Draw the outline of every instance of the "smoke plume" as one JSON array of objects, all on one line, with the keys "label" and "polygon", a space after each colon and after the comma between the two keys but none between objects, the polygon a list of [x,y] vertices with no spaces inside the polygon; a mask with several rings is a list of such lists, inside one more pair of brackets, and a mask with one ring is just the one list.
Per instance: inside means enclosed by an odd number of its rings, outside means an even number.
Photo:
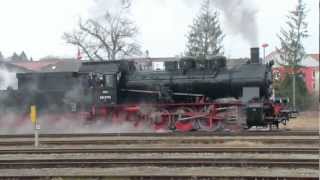
[{"label": "smoke plume", "polygon": [[220,10],[223,11],[227,26],[234,32],[232,33],[240,33],[243,38],[249,42],[251,46],[255,46],[258,45],[258,27],[256,17],[257,9],[254,5],[252,1],[248,0],[212,0],[214,4],[213,5]]}]

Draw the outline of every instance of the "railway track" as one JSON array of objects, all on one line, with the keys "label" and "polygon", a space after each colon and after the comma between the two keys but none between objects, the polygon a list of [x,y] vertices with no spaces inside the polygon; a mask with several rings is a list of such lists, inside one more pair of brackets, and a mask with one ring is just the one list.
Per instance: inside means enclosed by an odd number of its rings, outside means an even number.
[{"label": "railway track", "polygon": [[[255,131],[232,132],[205,132],[201,131],[193,132],[168,132],[154,133],[148,132],[140,133],[136,132],[128,133],[123,132],[121,133],[79,133],[75,134],[61,133],[60,134],[54,133],[45,133],[41,134],[40,133],[41,137],[53,138],[84,137],[177,137],[182,136],[180,137],[197,136],[195,137],[202,136],[320,136],[320,131],[298,131],[284,130],[264,131],[260,131]],[[32,138],[34,134],[0,134],[0,138]]]},{"label": "railway track", "polygon": [[319,166],[319,161],[315,159],[252,159],[254,158],[246,159],[242,158],[240,159],[226,158],[228,159],[206,158],[195,159],[191,158],[190,159],[170,158],[144,158],[132,159],[134,158],[126,159],[122,158],[106,159],[99,159],[49,159],[27,160],[0,160],[0,169],[8,169],[31,168],[75,168],[79,167],[84,168],[99,168],[122,167],[130,167],[147,166],[170,167],[202,167],[206,166],[221,167],[269,167],[302,168],[308,168],[317,169]]},{"label": "railway track", "polygon": [[[319,144],[319,132],[315,131],[277,131],[273,132],[257,131],[247,131],[242,133],[228,133],[204,132],[182,133],[116,133],[102,134],[98,133],[94,134],[40,134],[40,141],[41,145],[89,145],[87,144],[96,145],[106,145],[123,144],[127,145],[136,144],[159,144],[163,143],[168,144],[184,144],[199,143],[203,144],[222,143],[236,141],[271,144]],[[0,135],[0,146],[33,145],[34,141],[32,134],[23,134],[19,135]]]},{"label": "railway track", "polygon": [[[148,144],[206,144],[219,144],[237,141],[240,142],[262,143],[267,144],[296,144],[307,145],[305,144],[318,145],[319,143],[319,136],[291,136],[287,137],[283,136],[277,136],[268,137],[264,136],[234,137],[127,137],[121,136],[123,137],[99,137],[101,138],[93,137],[59,138],[48,138],[40,137],[39,140],[41,145],[116,145],[125,145]],[[19,138],[15,139],[11,138],[7,139],[8,138],[0,139],[0,146],[20,146],[24,145],[26,146],[30,146],[34,144],[34,138]]]},{"label": "railway track", "polygon": [[3,154],[49,154],[82,153],[264,153],[273,154],[277,153],[296,154],[318,154],[320,150],[318,147],[289,147],[291,148],[285,147],[143,147],[109,147],[105,148],[58,148],[60,149],[54,148],[55,149],[49,148],[27,148],[19,149],[15,148],[9,149],[0,149],[0,155]]},{"label": "railway track", "polygon": [[[319,133],[312,131],[289,131],[287,132],[252,132],[224,134],[220,133],[149,133],[77,134],[40,134],[40,148],[33,148],[33,135],[0,135],[0,173],[2,177],[22,179],[27,178],[61,177],[83,179],[91,178],[130,179],[201,179],[223,178],[234,179],[242,178],[289,179],[318,178],[319,159],[315,158],[319,153]],[[234,141],[258,143],[254,146],[246,147],[218,146],[221,143]],[[260,143],[273,145],[272,146],[264,145],[259,147]],[[290,147],[284,147],[283,143],[290,144]],[[78,156],[70,158],[62,158],[65,156]],[[233,157],[229,159],[226,153]]]},{"label": "railway track", "polygon": [[202,179],[225,178],[231,179],[246,178],[284,179],[314,179],[318,178],[318,173],[319,161],[315,159],[243,159],[212,159],[208,158],[204,159],[181,159],[171,158],[169,159],[161,158],[147,159],[100,159],[72,160],[68,159],[64,160],[27,160],[5,161],[0,161],[0,173],[2,177],[15,178],[45,178],[51,177],[68,178],[72,177],[78,179],[96,178],[99,179],[143,179]]},{"label": "railway track", "polygon": [[201,147],[187,148],[180,148],[139,148],[109,149],[85,149],[81,150],[77,149],[52,149],[6,150],[7,153],[0,154],[0,168],[54,168],[79,167],[126,167],[144,165],[155,166],[172,166],[176,167],[180,166],[184,167],[213,166],[249,166],[282,167],[290,167],[319,168],[319,163],[318,156],[319,152],[319,148],[259,148],[255,147],[249,148],[205,148]]},{"label": "railway track", "polygon": [[131,167],[128,172],[128,168],[58,168],[53,170],[49,168],[42,168],[41,170],[35,169],[10,169],[6,170],[0,169],[0,173],[3,178],[14,179],[80,179],[78,180],[87,179],[96,179],[129,180],[159,180],[168,179],[173,180],[177,179],[182,180],[203,180],[226,179],[269,179],[274,180],[272,179],[280,180],[278,179],[293,180],[307,179],[309,180],[318,179],[318,174],[317,170],[309,170],[298,168],[294,169],[276,168],[251,168],[248,172],[248,168],[244,167],[202,167],[196,168],[192,167],[188,168],[188,167],[165,168],[145,166],[146,167]]}]

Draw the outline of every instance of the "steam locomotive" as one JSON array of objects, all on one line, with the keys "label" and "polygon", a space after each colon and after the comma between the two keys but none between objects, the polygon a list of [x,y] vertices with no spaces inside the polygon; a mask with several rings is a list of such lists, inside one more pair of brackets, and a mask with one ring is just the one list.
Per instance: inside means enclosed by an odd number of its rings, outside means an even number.
[{"label": "steam locomotive", "polygon": [[40,115],[63,116],[71,116],[75,119],[80,118],[92,121],[100,119],[114,123],[131,122],[134,126],[147,125],[157,130],[171,130],[184,131],[199,130],[212,131],[220,129],[227,129],[231,130],[247,128],[254,126],[276,126],[289,120],[291,114],[283,103],[269,101],[272,91],[272,63],[261,65],[259,55],[259,48],[251,48],[251,59],[245,64],[230,69],[226,68],[226,58],[222,56],[201,59],[191,58],[181,58],[180,61],[165,62],[165,71],[159,71],[145,72],[136,70],[134,62],[125,60],[96,62],[83,62],[78,72],[23,73],[17,74],[18,84],[18,90],[9,90],[2,92],[7,97],[1,99],[2,111],[17,111],[23,116],[28,115],[31,104],[36,106]]}]

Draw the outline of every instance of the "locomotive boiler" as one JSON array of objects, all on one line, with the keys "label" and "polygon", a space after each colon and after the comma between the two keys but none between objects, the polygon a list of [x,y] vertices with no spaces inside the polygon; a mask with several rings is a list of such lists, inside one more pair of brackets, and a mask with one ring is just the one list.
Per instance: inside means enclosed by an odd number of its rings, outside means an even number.
[{"label": "locomotive boiler", "polygon": [[[193,97],[200,97],[204,96],[213,100],[214,99],[229,97],[249,99],[253,98],[254,96],[268,98],[271,94],[271,85],[272,81],[270,65],[263,65],[256,63],[244,64],[232,69],[226,69],[226,57],[216,57],[204,60],[197,60],[190,58],[181,59],[178,70],[177,62],[172,62],[166,63],[166,69],[170,70],[163,72],[133,72],[128,78],[124,90],[133,95],[131,97],[140,98],[139,94],[158,94],[163,100],[175,102],[180,101],[184,102]],[[251,88],[251,92],[246,92]]]},{"label": "locomotive boiler", "polygon": [[[181,131],[200,130],[214,131],[222,127],[230,129],[255,126],[276,125],[280,122],[288,120],[287,116],[281,118],[269,108],[264,108],[271,95],[272,83],[271,63],[261,65],[259,57],[259,48],[251,48],[251,59],[247,63],[231,68],[226,67],[227,59],[222,56],[206,58],[196,58],[188,57],[175,61],[165,63],[165,71],[137,71],[134,62],[125,60],[96,62],[83,62],[78,71],[72,72],[24,73],[17,74],[18,84],[18,90],[11,92],[11,103],[15,101],[19,109],[25,109],[28,113],[28,106],[33,105],[39,106],[39,112],[47,115],[56,114],[61,116],[72,114],[74,119],[81,118],[89,120],[102,119],[116,124],[124,121],[131,122],[134,126],[147,125],[156,130],[177,130]],[[255,120],[252,115],[258,106],[249,106],[255,98],[254,104],[259,104],[262,109],[260,116],[268,115],[268,118]],[[239,114],[247,107],[247,116],[243,118]]]}]

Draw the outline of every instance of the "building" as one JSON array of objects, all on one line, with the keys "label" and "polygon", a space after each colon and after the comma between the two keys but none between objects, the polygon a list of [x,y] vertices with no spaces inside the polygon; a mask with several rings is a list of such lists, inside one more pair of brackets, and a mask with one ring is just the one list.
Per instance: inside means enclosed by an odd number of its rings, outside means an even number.
[{"label": "building", "polygon": [[[319,54],[307,54],[304,59],[299,63],[301,67],[299,71],[303,75],[307,89],[308,89],[309,94],[316,95],[320,94],[319,93]],[[272,59],[275,63],[273,67],[273,76],[275,80],[282,80],[289,71],[290,70],[280,65],[282,64],[286,64],[281,60],[279,52],[275,51],[266,56],[264,63],[270,62]]]},{"label": "building", "polygon": [[[73,64],[73,62],[77,63],[77,62],[79,63],[80,61],[73,59],[45,59],[47,60],[33,61],[17,61],[9,62],[12,64],[16,66],[20,67],[36,72],[50,71],[54,71],[55,69],[59,71],[57,68],[49,69],[51,68],[57,64],[60,64],[59,68],[64,66],[61,66],[61,63],[65,63],[64,62]],[[69,64],[68,66],[70,66]]]},{"label": "building", "polygon": [[66,59],[64,60],[60,60],[57,62],[53,64],[50,64],[41,68],[40,71],[43,72],[77,72],[79,69],[81,65],[82,61],[76,60],[70,60]]},{"label": "building", "polygon": [[38,72],[77,72],[81,64],[81,61],[73,59],[47,59],[49,60],[33,61],[0,61],[0,90],[4,90],[8,88],[9,87],[16,89],[18,88],[17,78],[16,77],[16,73]]},{"label": "building", "polygon": [[[10,62],[12,65],[26,69],[36,72],[77,72],[82,62],[89,62],[84,60],[82,61],[74,59],[47,59],[49,60],[32,61],[28,61]],[[134,61],[135,63],[136,69],[139,71],[164,71],[165,69],[164,63],[167,61],[178,61],[179,59],[180,58],[170,57],[166,57],[162,58],[137,58],[127,59],[125,60]]]}]

